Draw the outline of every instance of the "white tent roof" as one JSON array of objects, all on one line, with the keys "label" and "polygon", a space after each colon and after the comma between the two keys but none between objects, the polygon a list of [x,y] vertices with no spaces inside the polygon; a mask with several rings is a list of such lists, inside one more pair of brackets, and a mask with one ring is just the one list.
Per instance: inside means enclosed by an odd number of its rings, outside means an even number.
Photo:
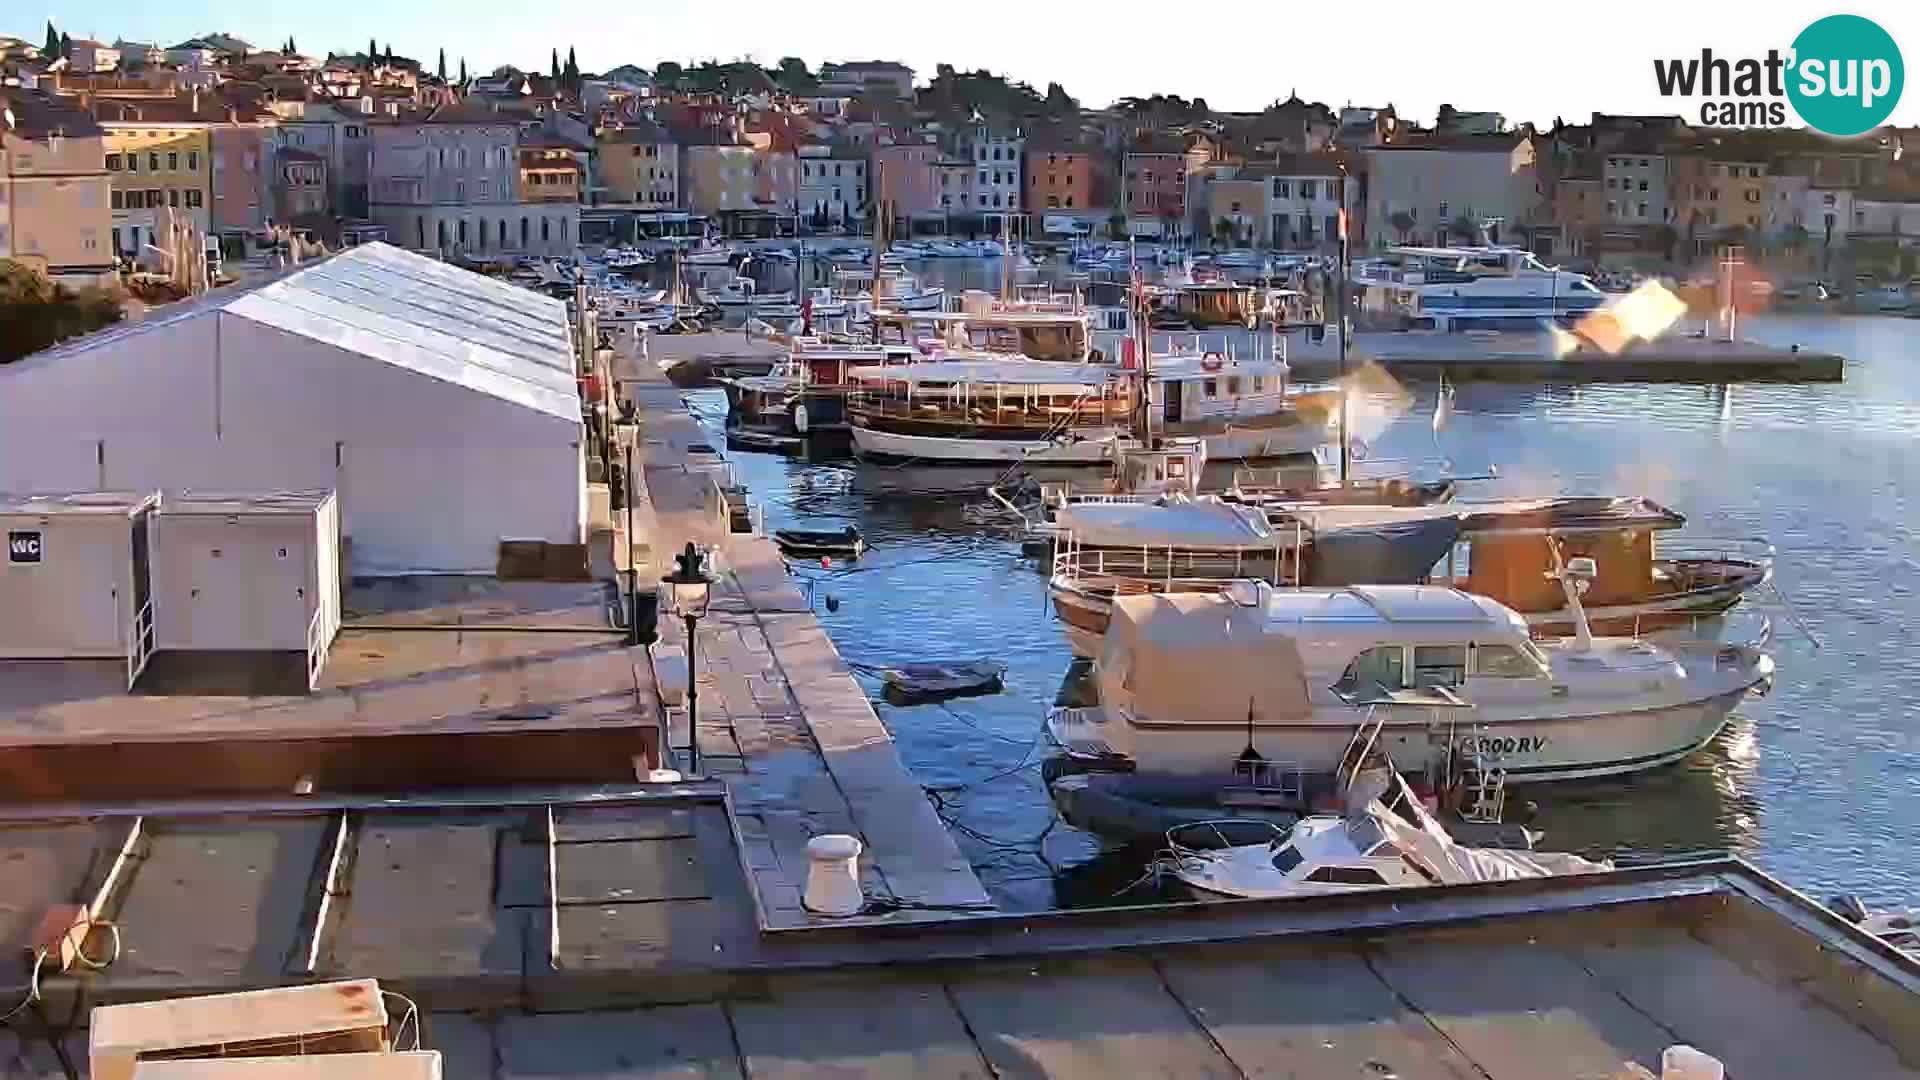
[{"label": "white tent roof", "polygon": [[265,279],[160,309],[153,317],[87,336],[8,366],[17,372],[60,357],[93,350],[211,311],[224,313],[347,350],[577,423],[580,408],[566,308],[562,302],[382,243],[369,243]]}]

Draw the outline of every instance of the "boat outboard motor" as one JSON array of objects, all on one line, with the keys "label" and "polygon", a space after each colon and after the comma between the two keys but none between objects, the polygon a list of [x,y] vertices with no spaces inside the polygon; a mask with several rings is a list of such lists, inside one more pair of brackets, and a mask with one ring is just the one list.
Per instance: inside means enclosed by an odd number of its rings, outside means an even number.
[{"label": "boat outboard motor", "polygon": [[1851,894],[1843,894],[1829,899],[1827,906],[1837,915],[1854,924],[1860,924],[1867,918],[1869,913],[1858,896]]}]

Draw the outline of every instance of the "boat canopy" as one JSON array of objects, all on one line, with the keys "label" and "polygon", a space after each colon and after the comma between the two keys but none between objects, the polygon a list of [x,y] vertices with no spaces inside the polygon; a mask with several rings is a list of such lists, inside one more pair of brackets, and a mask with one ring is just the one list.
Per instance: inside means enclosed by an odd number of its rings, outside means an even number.
[{"label": "boat canopy", "polygon": [[[1460,537],[1460,522],[1456,514],[1444,513],[1386,515],[1374,520],[1358,515],[1353,523],[1340,522],[1339,515],[1326,515],[1327,520],[1313,520],[1318,515],[1304,514],[1313,528],[1313,540],[1303,573],[1303,584],[1323,586],[1354,585],[1414,585],[1426,582],[1434,569]],[[1435,511],[1445,508],[1423,507],[1395,509]],[[1329,508],[1334,510],[1380,508]]]},{"label": "boat canopy", "polygon": [[1229,550],[1270,547],[1279,541],[1261,510],[1208,499],[1179,499],[1146,503],[1071,503],[1057,511],[1056,519],[1062,534],[1071,534],[1074,542],[1084,546],[1130,548],[1166,548],[1184,550]]},{"label": "boat canopy", "polygon": [[1115,372],[1092,365],[1013,358],[988,360],[954,360],[856,368],[849,373],[852,378],[863,380],[881,380],[912,385],[927,383],[947,385],[967,383],[1032,387],[1059,387],[1053,393],[1076,393],[1088,388],[1096,388],[1115,382]]},{"label": "boat canopy", "polygon": [[1482,504],[1456,504],[1455,510],[1463,516],[1463,531],[1470,534],[1614,531],[1629,529],[1677,529],[1687,522],[1683,515],[1642,496],[1571,496],[1540,499],[1509,500]]},{"label": "boat canopy", "polygon": [[1127,709],[1136,723],[1234,725],[1298,722],[1311,715],[1304,665],[1293,637],[1266,630],[1262,611],[1219,593],[1167,593],[1116,597],[1099,661],[1098,681],[1101,701],[1110,707]]}]

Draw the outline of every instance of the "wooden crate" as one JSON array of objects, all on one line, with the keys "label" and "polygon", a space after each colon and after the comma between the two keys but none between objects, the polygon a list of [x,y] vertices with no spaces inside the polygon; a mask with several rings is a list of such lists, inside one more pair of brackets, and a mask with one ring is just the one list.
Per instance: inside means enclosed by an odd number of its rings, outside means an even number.
[{"label": "wooden crate", "polygon": [[93,1080],[134,1080],[136,1063],[156,1059],[184,1059],[239,1055],[259,1057],[293,1054],[328,1055],[387,1051],[387,1013],[376,981],[364,979],[100,1007],[94,1010],[90,1023],[90,1074]]},{"label": "wooden crate", "polygon": [[137,1062],[133,1080],[442,1080],[441,1054],[437,1051],[413,1051],[409,1052],[334,1054],[316,1056],[148,1061]]}]

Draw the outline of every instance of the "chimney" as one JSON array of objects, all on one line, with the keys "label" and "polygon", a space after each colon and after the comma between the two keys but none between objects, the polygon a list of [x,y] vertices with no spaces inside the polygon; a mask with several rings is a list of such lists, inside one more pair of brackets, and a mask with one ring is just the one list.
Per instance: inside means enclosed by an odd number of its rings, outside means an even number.
[{"label": "chimney", "polygon": [[192,112],[196,119],[200,111],[200,89],[197,84],[193,87],[191,100]]}]

